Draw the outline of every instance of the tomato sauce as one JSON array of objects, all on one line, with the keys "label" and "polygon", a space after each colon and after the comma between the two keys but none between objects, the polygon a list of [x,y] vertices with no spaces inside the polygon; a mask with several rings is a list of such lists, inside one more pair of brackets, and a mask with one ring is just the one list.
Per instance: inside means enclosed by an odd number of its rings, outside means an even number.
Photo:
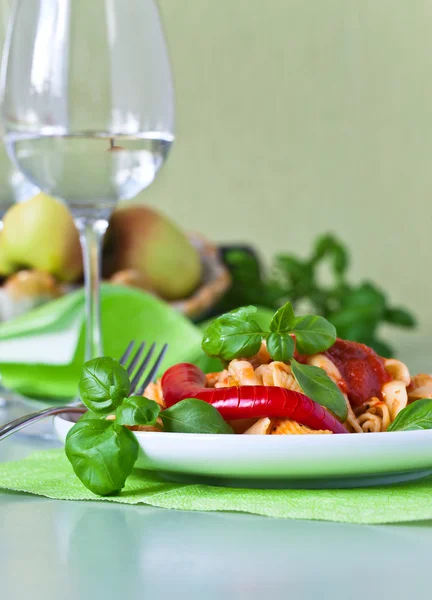
[{"label": "tomato sauce", "polygon": [[333,346],[323,354],[329,357],[339,370],[343,379],[343,385],[340,386],[347,394],[351,404],[357,407],[372,397],[382,398],[381,391],[383,384],[391,380],[391,376],[386,372],[384,365],[384,360],[366,345],[356,342],[343,340],[338,338]]}]

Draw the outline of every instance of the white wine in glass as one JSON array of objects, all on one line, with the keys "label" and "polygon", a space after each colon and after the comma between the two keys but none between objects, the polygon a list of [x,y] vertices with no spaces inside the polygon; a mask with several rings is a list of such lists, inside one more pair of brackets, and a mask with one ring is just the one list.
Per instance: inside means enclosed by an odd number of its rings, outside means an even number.
[{"label": "white wine in glass", "polygon": [[2,67],[3,119],[7,149],[16,166],[28,180],[48,193],[65,201],[71,210],[80,233],[84,259],[86,294],[86,321],[87,329],[86,360],[103,354],[100,321],[99,294],[101,241],[107,227],[110,214],[120,199],[131,198],[152,182],[166,158],[174,137],[174,96],[169,58],[158,11],[154,0],[17,0],[14,5]]}]

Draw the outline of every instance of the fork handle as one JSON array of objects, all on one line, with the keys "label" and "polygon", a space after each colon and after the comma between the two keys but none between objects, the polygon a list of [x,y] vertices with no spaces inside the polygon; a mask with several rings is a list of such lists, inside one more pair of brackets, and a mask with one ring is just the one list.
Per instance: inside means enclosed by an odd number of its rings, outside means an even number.
[{"label": "fork handle", "polygon": [[83,413],[87,411],[87,408],[83,406],[65,406],[61,407],[55,407],[46,409],[23,416],[7,424],[0,428],[0,441],[12,434],[20,430],[49,416],[53,416],[64,413]]}]

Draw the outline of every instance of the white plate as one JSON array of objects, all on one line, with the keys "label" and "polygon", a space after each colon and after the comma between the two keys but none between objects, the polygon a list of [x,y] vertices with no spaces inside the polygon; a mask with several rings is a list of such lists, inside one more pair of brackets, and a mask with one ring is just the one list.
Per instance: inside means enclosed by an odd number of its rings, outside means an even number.
[{"label": "white plate", "polygon": [[[170,480],[199,482],[219,485],[240,487],[295,488],[356,487],[401,482],[420,478],[432,474],[432,430],[403,432],[338,435],[303,435],[281,436],[246,435],[183,434],[151,432],[135,432],[141,449],[136,467],[158,472]],[[54,417],[54,425],[58,436],[63,442],[73,423],[61,417]]]}]

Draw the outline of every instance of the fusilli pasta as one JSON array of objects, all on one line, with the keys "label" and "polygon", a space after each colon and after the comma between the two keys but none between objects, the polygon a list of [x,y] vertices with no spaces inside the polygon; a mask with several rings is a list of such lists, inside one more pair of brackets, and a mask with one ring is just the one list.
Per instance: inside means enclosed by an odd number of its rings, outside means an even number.
[{"label": "fusilli pasta", "polygon": [[[411,378],[408,369],[404,363],[395,359],[384,359],[384,366],[391,379],[383,385],[380,398],[375,396],[366,400],[363,404],[353,409],[346,393],[342,392],[347,405],[348,417],[344,424],[348,431],[356,433],[384,432],[402,409],[410,402],[419,398],[432,397],[432,375],[421,374]],[[280,361],[272,361],[264,342],[259,352],[253,358],[232,360],[221,372],[206,374],[206,386],[212,388],[255,385],[275,386],[299,392],[302,391],[293,374],[290,366]],[[289,419],[276,419],[265,418],[231,423],[236,433],[279,435],[332,433],[328,431],[315,431]],[[330,358],[322,353],[304,357],[306,364],[323,369],[334,383],[344,390],[342,375],[338,368]],[[163,396],[160,382],[148,385],[144,395],[156,401],[163,406]]]}]

